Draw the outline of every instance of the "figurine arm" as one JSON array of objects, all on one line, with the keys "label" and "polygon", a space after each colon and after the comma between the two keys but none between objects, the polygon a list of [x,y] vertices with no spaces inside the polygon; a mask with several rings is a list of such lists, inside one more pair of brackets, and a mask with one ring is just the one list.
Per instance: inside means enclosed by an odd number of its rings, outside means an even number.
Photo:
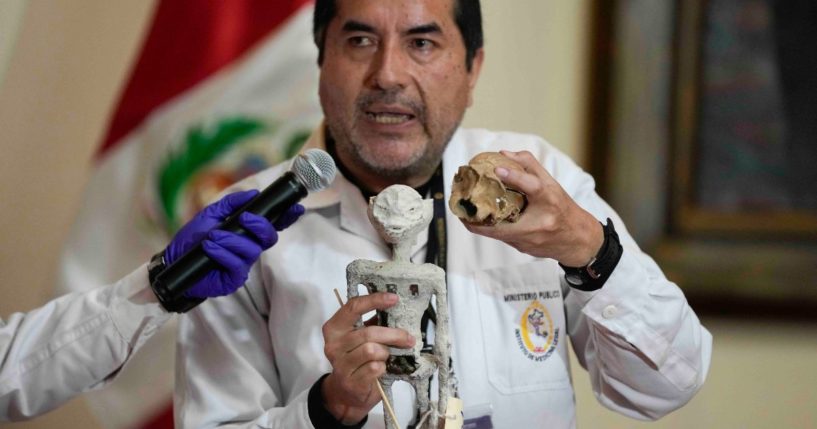
[{"label": "figurine arm", "polygon": [[435,343],[434,354],[438,361],[439,391],[438,413],[442,415],[445,411],[447,400],[450,395],[449,386],[450,361],[449,320],[449,312],[447,298],[447,289],[444,271],[440,280],[436,282],[434,288],[436,300],[436,305],[437,321],[435,325]]},{"label": "figurine arm", "polygon": [[[361,284],[362,278],[358,275],[358,271],[354,268],[357,264],[357,261],[354,261],[348,265],[346,273],[347,279],[347,301],[358,296],[359,296],[358,285]],[[355,329],[363,328],[363,322],[361,317],[355,324]]]}]

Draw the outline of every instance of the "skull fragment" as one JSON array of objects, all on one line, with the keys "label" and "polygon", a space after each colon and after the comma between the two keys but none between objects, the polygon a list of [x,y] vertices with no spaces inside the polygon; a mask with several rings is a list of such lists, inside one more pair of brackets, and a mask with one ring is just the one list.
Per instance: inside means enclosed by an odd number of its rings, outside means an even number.
[{"label": "skull fragment", "polygon": [[502,222],[516,222],[527,204],[527,200],[524,194],[506,187],[496,175],[494,171],[496,167],[502,167],[512,170],[524,171],[522,167],[514,161],[497,152],[483,152],[473,157],[466,166],[461,166],[453,179],[452,192],[449,202],[449,207],[455,215],[469,223],[484,225],[495,225]]}]

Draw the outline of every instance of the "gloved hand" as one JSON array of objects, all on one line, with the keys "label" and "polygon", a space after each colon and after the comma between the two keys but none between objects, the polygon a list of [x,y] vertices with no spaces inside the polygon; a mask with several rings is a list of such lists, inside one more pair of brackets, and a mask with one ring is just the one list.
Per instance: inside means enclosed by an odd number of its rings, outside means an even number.
[{"label": "gloved hand", "polygon": [[221,223],[233,212],[248,202],[258,194],[257,189],[229,194],[206,207],[178,231],[165,250],[165,261],[168,266],[201,241],[203,252],[222,267],[208,273],[184,294],[189,298],[207,298],[227,295],[234,292],[246,282],[249,270],[262,252],[275,244],[279,238],[277,232],[293,224],[304,212],[304,207],[296,203],[285,212],[272,224],[263,217],[246,211],[239,216],[239,224],[253,236],[245,236],[213,228]]}]

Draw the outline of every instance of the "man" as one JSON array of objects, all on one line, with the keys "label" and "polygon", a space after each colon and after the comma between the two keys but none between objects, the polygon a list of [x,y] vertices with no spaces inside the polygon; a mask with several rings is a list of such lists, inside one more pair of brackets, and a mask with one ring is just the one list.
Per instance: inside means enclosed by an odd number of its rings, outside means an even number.
[{"label": "man", "polygon": [[[181,311],[208,298],[227,295],[237,290],[245,281],[250,267],[262,252],[277,242],[277,231],[286,228],[303,213],[303,206],[293,206],[272,225],[261,216],[246,212],[239,215],[239,222],[249,234],[242,235],[215,229],[226,217],[257,195],[259,191],[247,191],[228,195],[204,209],[177,233],[165,250],[149,264],[144,265],[115,284],[83,293],[72,293],[51,301],[43,307],[26,313],[13,314],[5,323],[0,319],[0,421],[11,421],[27,419],[49,411],[82,392],[102,387],[112,381],[129,359],[171,315],[168,311]],[[164,264],[170,264],[200,242],[205,253],[220,266],[207,273],[179,297],[158,299],[148,282],[162,270]]]},{"label": "man", "polygon": [[[685,404],[702,385],[709,366],[711,339],[680,292],[638,248],[613,210],[595,194],[593,180],[562,154],[536,136],[459,129],[483,61],[480,3],[466,0],[342,0],[316,2],[314,35],[320,51],[320,97],[326,120],[306,145],[328,148],[342,172],[330,189],[303,200],[308,211],[290,233],[288,244],[265,253],[250,274],[248,294],[202,305],[181,320],[177,361],[176,422],[179,427],[383,427],[383,413],[375,381],[385,370],[389,347],[411,347],[417,340],[401,330],[370,326],[355,330],[355,322],[369,311],[394,306],[397,296],[383,292],[354,298],[339,309],[332,288],[344,290],[346,265],[355,259],[388,260],[391,252],[368,222],[365,198],[396,182],[446,195],[456,169],[479,152],[500,150],[525,168],[525,173],[497,170],[504,183],[527,194],[529,203],[518,223],[491,227],[467,226],[448,213],[440,216],[448,226],[444,235],[422,236],[413,250],[413,261],[436,260],[447,270],[454,387],[463,401],[465,417],[484,427],[575,427],[575,414],[565,335],[569,336],[580,361],[588,370],[599,400],[610,408],[636,418],[655,419]],[[398,383],[393,404],[402,425],[418,421],[411,413],[412,391]],[[281,165],[249,179],[238,187],[264,186],[283,172]]]}]

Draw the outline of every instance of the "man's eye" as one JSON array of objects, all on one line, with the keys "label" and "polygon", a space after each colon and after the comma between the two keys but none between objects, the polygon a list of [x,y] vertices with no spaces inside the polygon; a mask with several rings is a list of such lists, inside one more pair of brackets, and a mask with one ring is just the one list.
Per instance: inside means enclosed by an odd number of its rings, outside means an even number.
[{"label": "man's eye", "polygon": [[374,41],[370,37],[366,36],[354,36],[349,39],[349,44],[354,47],[366,47],[374,45]]},{"label": "man's eye", "polygon": [[432,41],[428,39],[413,39],[411,43],[413,48],[421,50],[427,50],[431,49],[434,45]]}]

